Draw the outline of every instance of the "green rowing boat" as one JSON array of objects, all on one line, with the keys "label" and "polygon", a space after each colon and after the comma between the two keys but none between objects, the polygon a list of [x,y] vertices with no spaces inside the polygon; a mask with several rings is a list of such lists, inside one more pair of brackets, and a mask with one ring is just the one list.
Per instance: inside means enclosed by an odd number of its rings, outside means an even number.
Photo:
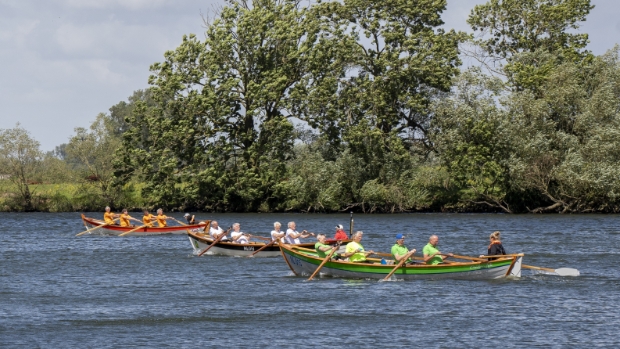
[{"label": "green rowing boat", "polygon": [[[465,279],[470,280],[493,279],[508,277],[520,277],[523,254],[498,257],[493,261],[453,262],[438,265],[412,264],[401,267],[395,272],[391,279],[417,280],[422,279]],[[374,263],[354,263],[346,261],[328,261],[321,270],[320,275],[327,276],[360,279],[382,279],[392,271],[395,266],[382,264],[376,258]],[[307,276],[312,274],[324,259],[318,258],[314,250],[296,246],[284,244],[280,246],[282,257],[296,276]]]}]

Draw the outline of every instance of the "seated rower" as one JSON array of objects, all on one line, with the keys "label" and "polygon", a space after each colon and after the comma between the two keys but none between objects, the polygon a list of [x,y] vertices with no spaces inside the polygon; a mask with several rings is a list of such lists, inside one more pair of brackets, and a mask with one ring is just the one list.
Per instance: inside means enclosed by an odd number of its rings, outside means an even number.
[{"label": "seated rower", "polygon": [[226,236],[227,232],[225,231],[220,227],[219,226],[218,222],[214,220],[214,221],[211,222],[210,233],[210,234],[214,240],[218,239],[220,236],[224,235],[221,240],[222,241],[227,241],[228,239]]},{"label": "seated rower", "polygon": [[[396,242],[391,249],[391,253],[394,259],[394,263],[397,264],[399,263],[401,259],[411,252],[404,244],[405,236],[402,234],[396,234]],[[411,258],[407,258],[405,264],[414,264]],[[415,253],[416,249],[412,249],[413,253]]]},{"label": "seated rower", "polygon": [[425,263],[431,265],[436,265],[444,262],[444,257],[450,257],[454,255],[451,253],[443,254],[436,248],[438,243],[438,235],[432,235],[429,239],[429,243],[425,246],[423,250],[424,260]]},{"label": "seated rower", "polygon": [[122,213],[119,218],[120,218],[120,226],[123,227],[129,227],[134,226],[130,224],[130,220],[137,221],[135,222],[141,223],[141,221],[130,216],[127,209],[123,209],[122,212]]},{"label": "seated rower", "polygon": [[344,227],[341,225],[337,225],[336,228],[336,232],[334,238],[334,240],[346,240],[349,238],[344,230]]},{"label": "seated rower", "polygon": [[236,243],[244,244],[248,244],[252,236],[249,234],[247,235],[242,232],[240,232],[240,224],[235,222],[232,226],[233,231],[231,234],[231,240]]},{"label": "seated rower", "polygon": [[[325,234],[318,234],[316,237],[318,241],[317,241],[315,245],[315,249],[317,253],[317,256],[322,259],[326,258],[329,253],[330,253],[332,249],[337,249],[339,245],[329,246],[331,245],[325,243],[326,238]],[[337,260],[341,259],[341,258],[338,253],[334,253],[331,258],[332,259]]]},{"label": "seated rower", "polygon": [[279,229],[281,229],[281,223],[277,222],[274,222],[274,230],[271,231],[271,239],[273,240],[277,240],[279,244],[280,243],[284,243],[286,242],[284,238],[287,234]]},{"label": "seated rower", "polygon": [[112,212],[111,213],[111,209],[108,205],[105,209],[104,218],[105,224],[112,225],[110,224],[115,224],[115,219],[116,221],[119,217],[119,215]]},{"label": "seated rower", "polygon": [[156,218],[154,215],[150,214],[148,210],[144,209],[143,212],[142,222],[145,226],[150,228],[154,226],[153,223],[156,219]]},{"label": "seated rower", "polygon": [[347,244],[346,247],[345,254],[342,255],[342,257],[346,258],[348,257],[350,262],[359,263],[374,263],[365,259],[369,254],[373,254],[375,251],[365,251],[363,245],[362,247],[361,242],[363,235],[363,231],[358,231],[354,233],[352,239],[353,241]]},{"label": "seated rower", "polygon": [[305,229],[300,233],[296,231],[296,226],[295,222],[289,222],[285,237],[287,243],[290,244],[299,244],[301,243],[300,238],[306,238],[310,236],[314,236],[316,234],[312,233],[308,233]]},{"label": "seated rower", "polygon": [[157,214],[156,218],[158,225],[158,227],[167,227],[167,222],[165,221],[173,218],[171,217],[169,217],[163,214],[163,210],[161,208],[157,210]]}]

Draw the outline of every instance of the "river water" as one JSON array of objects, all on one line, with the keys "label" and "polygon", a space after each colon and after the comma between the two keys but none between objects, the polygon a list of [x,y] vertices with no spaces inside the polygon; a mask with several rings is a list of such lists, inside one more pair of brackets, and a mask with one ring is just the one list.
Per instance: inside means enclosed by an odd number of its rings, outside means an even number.
[{"label": "river water", "polygon": [[[525,252],[524,264],[556,268],[567,267],[580,269],[580,277],[562,277],[536,274],[524,269],[522,279],[483,281],[415,281],[385,282],[323,278],[310,282],[292,275],[282,258],[238,258],[211,256],[195,257],[186,235],[118,238],[98,235],[74,236],[85,229],[76,213],[0,213],[0,347],[81,347],[114,348],[124,346],[151,347],[359,347],[559,347],[615,347],[619,344],[620,312],[620,215],[401,214],[397,215],[355,215],[354,228],[365,232],[363,246],[376,251],[388,251],[397,233],[407,233],[406,246],[421,250],[431,233],[439,234],[441,251],[472,255],[485,254],[490,232],[500,229],[507,252]],[[246,233],[267,235],[274,221],[296,221],[298,229],[333,234],[335,224],[343,224],[348,231],[349,215],[287,214],[197,214],[202,219],[217,219],[224,228],[238,221]]]}]

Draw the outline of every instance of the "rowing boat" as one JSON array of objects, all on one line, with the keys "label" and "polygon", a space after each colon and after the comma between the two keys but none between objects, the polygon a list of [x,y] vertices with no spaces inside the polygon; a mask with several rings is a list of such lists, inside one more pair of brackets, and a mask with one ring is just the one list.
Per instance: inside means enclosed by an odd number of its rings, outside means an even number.
[{"label": "rowing boat", "polygon": [[[185,234],[187,229],[204,229],[205,225],[189,225],[185,226],[152,227],[143,227],[125,236],[146,236],[164,234]],[[118,225],[109,225],[93,231],[99,234],[108,235],[119,235],[137,228],[135,227],[122,227]],[[81,218],[86,226],[95,227],[106,223],[102,220],[85,217],[82,213]]]},{"label": "rowing boat", "polygon": [[[421,279],[464,279],[469,280],[492,279],[507,277],[520,277],[523,254],[500,257],[492,261],[465,262],[461,263],[457,262],[436,265],[418,264],[407,265],[400,268],[393,274],[392,279],[416,280]],[[375,263],[354,263],[346,261],[328,261],[322,268],[320,274],[324,276],[359,279],[382,279],[390,273],[395,266],[387,264],[381,264],[380,260],[369,258]],[[289,267],[295,275],[300,276],[311,275],[324,259],[317,257],[315,250],[293,245],[280,245],[281,254]]]},{"label": "rowing boat", "polygon": [[[251,255],[270,242],[251,242],[246,244],[227,241],[219,241],[210,250],[205,253],[208,255],[219,255],[241,257],[246,257]],[[188,237],[193,248],[195,256],[213,243],[212,237],[201,231],[195,231],[187,230]],[[276,243],[267,247],[254,255],[254,257],[277,257],[281,255],[279,245]],[[293,245],[307,248],[313,248],[315,244],[314,242]],[[334,243],[337,241],[328,240],[328,242]]]}]

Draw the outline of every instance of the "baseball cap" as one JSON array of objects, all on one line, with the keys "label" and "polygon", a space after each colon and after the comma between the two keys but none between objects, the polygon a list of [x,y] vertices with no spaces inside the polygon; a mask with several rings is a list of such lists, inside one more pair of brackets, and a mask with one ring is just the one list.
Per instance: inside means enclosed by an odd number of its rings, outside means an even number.
[{"label": "baseball cap", "polygon": [[338,225],[337,224],[336,229],[343,230],[344,229],[343,225]]},{"label": "baseball cap", "polygon": [[184,217],[187,217],[191,215],[189,213],[185,213]]},{"label": "baseball cap", "polygon": [[397,240],[403,239],[406,237],[402,234],[397,234],[396,237]]}]

